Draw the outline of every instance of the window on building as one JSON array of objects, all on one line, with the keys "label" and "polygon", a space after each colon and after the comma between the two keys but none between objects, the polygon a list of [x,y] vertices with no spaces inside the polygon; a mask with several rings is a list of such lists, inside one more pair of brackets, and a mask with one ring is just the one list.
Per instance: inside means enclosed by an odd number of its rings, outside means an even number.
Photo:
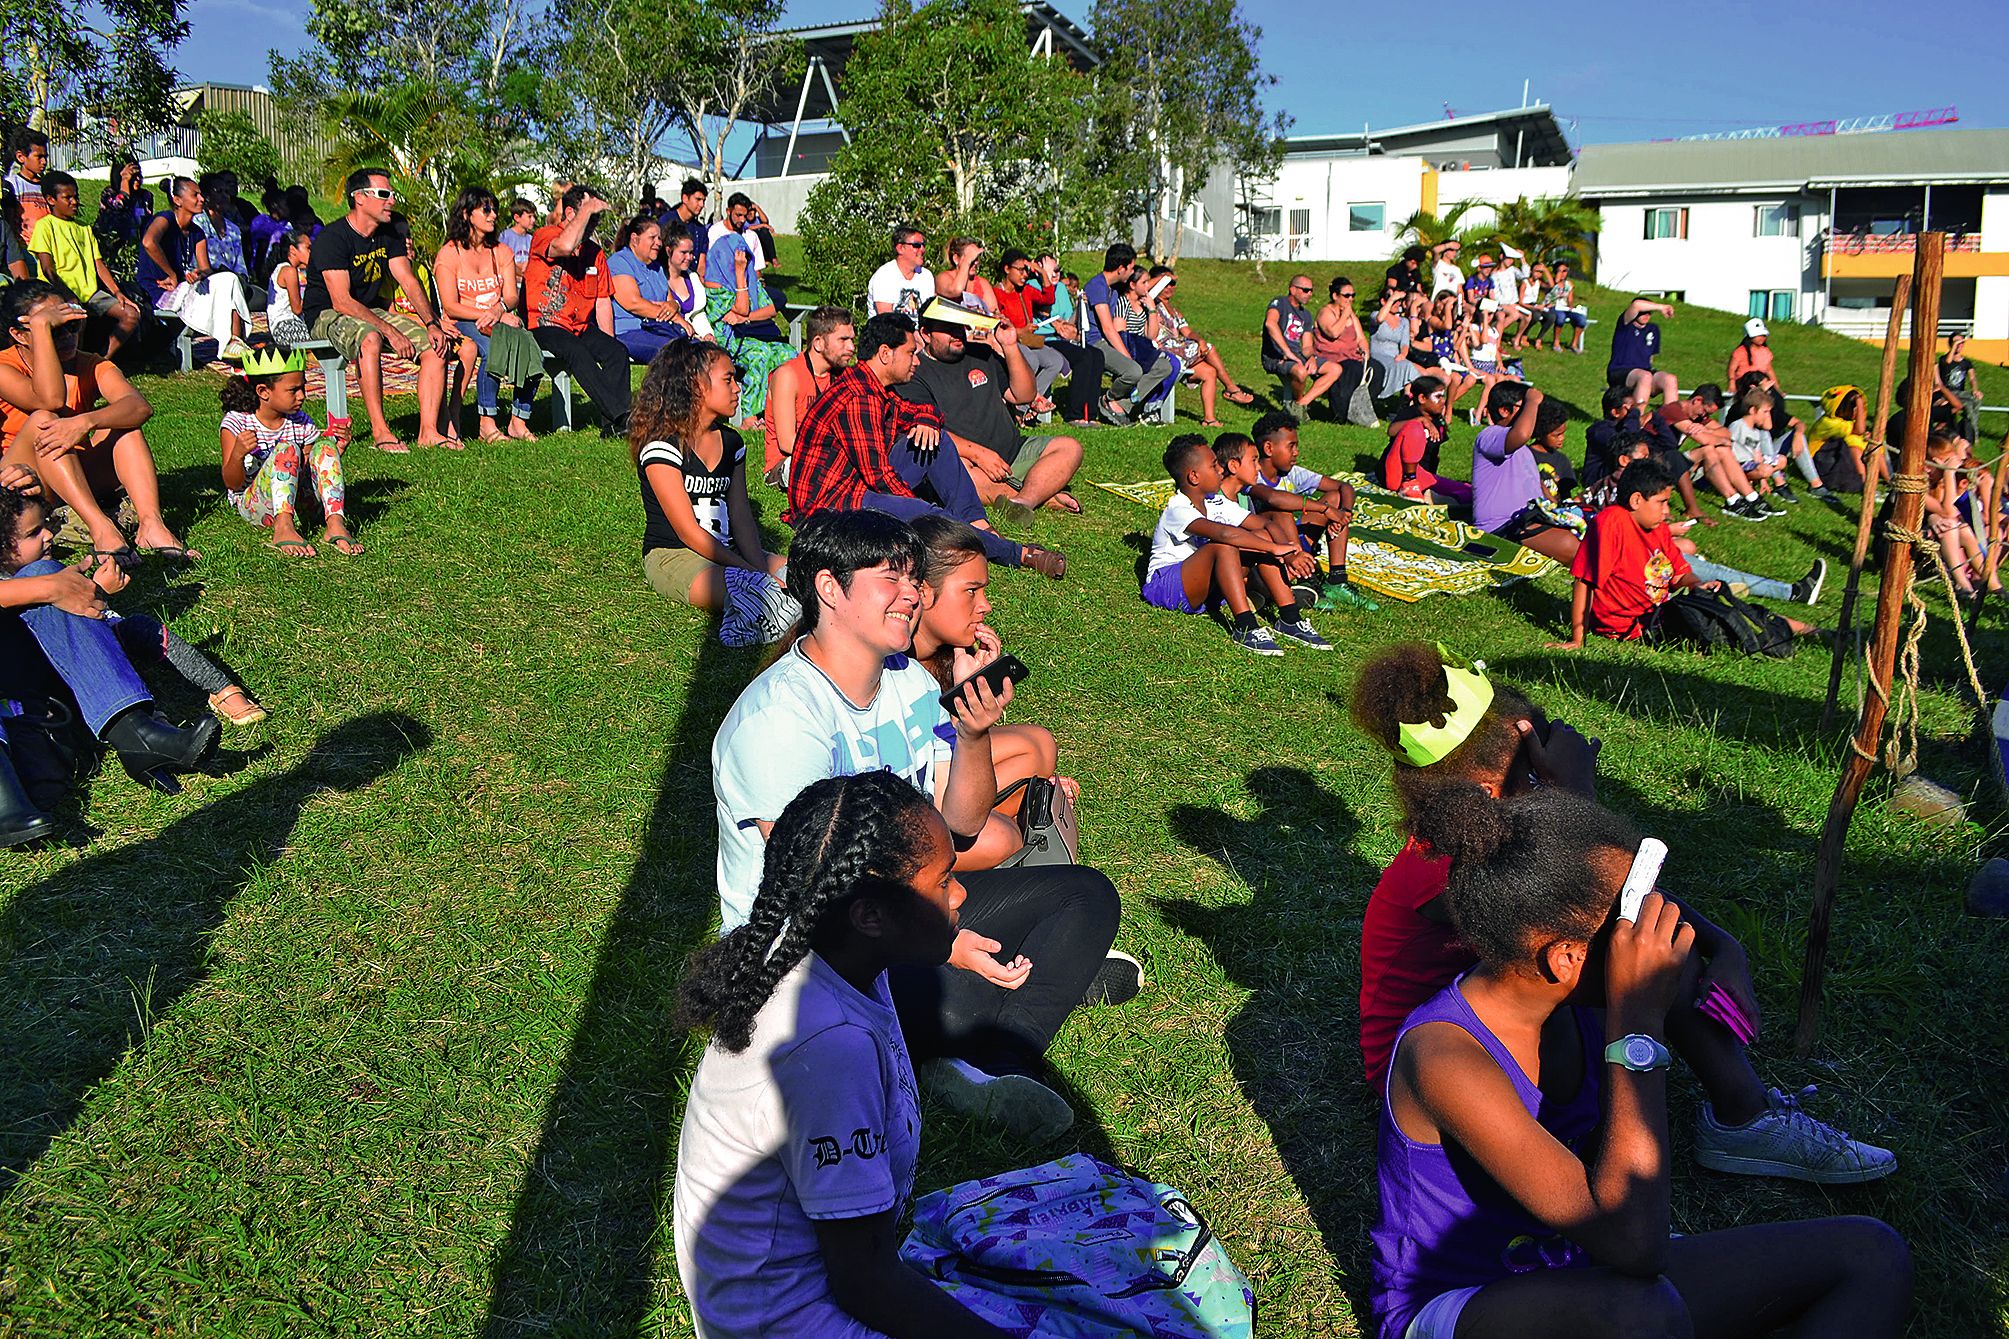
[{"label": "window on building", "polygon": [[1377,232],[1385,230],[1386,203],[1380,202],[1350,204],[1348,210],[1348,232]]},{"label": "window on building", "polygon": [[1800,232],[1800,215],[1798,205],[1763,205],[1754,207],[1754,237],[1798,237]]},{"label": "window on building", "polygon": [[1276,236],[1282,233],[1282,210],[1277,207],[1257,207],[1251,210],[1253,233],[1258,236]]},{"label": "window on building", "polygon": [[1684,207],[1661,207],[1644,210],[1645,226],[1644,236],[1646,240],[1673,239],[1685,239],[1688,235],[1688,209]]},{"label": "window on building", "polygon": [[1792,290],[1748,290],[1747,315],[1773,322],[1790,321],[1795,318],[1796,293]]},{"label": "window on building", "polygon": [[1311,211],[1307,208],[1303,209],[1292,208],[1289,213],[1290,225],[1290,235],[1294,237],[1307,237],[1310,232]]}]

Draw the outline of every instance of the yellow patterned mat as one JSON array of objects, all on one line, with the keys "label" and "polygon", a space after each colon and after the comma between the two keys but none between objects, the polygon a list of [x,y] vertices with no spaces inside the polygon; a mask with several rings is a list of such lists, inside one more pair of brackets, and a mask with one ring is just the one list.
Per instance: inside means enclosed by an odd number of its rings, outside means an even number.
[{"label": "yellow patterned mat", "polygon": [[[1414,602],[1436,594],[1464,595],[1543,575],[1557,565],[1541,554],[1450,518],[1446,506],[1407,500],[1372,483],[1359,473],[1333,475],[1354,484],[1357,496],[1355,517],[1350,533],[1347,564],[1349,581],[1400,602]],[[1174,491],[1170,479],[1133,483],[1096,483],[1097,487],[1154,512],[1162,511]]]}]

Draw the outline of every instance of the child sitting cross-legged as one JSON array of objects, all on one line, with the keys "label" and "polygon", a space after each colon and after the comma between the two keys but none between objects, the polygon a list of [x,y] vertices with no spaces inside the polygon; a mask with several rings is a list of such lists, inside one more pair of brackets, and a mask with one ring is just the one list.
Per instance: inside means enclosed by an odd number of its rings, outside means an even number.
[{"label": "child sitting cross-legged", "polygon": [[1447,785],[1414,814],[1415,836],[1452,861],[1444,900],[1452,926],[1478,962],[1410,1014],[1396,1037],[1380,1112],[1377,1166],[1381,1219],[1374,1230],[1371,1298],[1379,1339],[1451,1339],[1461,1336],[1789,1335],[1863,1339],[1901,1334],[1910,1307],[1911,1263],[1904,1241],[1884,1223],[1864,1216],[1756,1224],[1677,1237],[1671,1230],[1667,1077],[1675,1013],[1695,989],[1699,929],[1689,908],[1653,890],[1623,916],[1619,897],[1641,840],[1627,823],[1585,796],[1555,785],[1496,796],[1469,782]]},{"label": "child sitting cross-legged", "polygon": [[[1717,567],[1700,574],[1682,551],[1668,524],[1674,477],[1657,458],[1630,461],[1614,486],[1615,500],[1593,516],[1585,541],[1571,567],[1574,583],[1569,640],[1548,644],[1551,649],[1581,649],[1588,630],[1624,642],[1656,634],[1658,612],[1678,589],[1720,590],[1732,581],[1745,583],[1755,595],[1817,601],[1826,565],[1819,561],[1805,579],[1793,586]],[[1784,617],[1796,637],[1816,633],[1813,625]]]},{"label": "child sitting cross-legged", "polygon": [[[1356,501],[1354,486],[1299,465],[1299,436],[1296,422],[1287,414],[1274,411],[1259,418],[1252,431],[1257,454],[1256,480],[1241,495],[1257,512],[1289,514],[1297,521],[1297,532],[1309,548],[1323,537],[1330,571],[1324,582],[1315,589],[1316,608],[1325,611],[1347,606],[1373,612],[1380,606],[1353,588],[1347,580],[1348,538]],[[1216,438],[1217,453],[1223,439]]]},{"label": "child sitting cross-legged", "polygon": [[[1202,613],[1214,602],[1225,604],[1232,618],[1231,637],[1235,645],[1258,655],[1279,656],[1283,651],[1268,629],[1257,621],[1248,592],[1248,571],[1251,566],[1278,607],[1278,632],[1301,646],[1319,650],[1332,649],[1305,618],[1289,582],[1306,578],[1316,569],[1286,516],[1255,517],[1220,491],[1230,473],[1200,434],[1175,436],[1164,453],[1164,465],[1176,488],[1155,528],[1140,596],[1149,604],[1178,613]],[[1254,446],[1243,437],[1231,460],[1248,480],[1254,477]]]},{"label": "child sitting cross-legged", "polygon": [[1541,391],[1519,382],[1504,381],[1493,388],[1484,407],[1488,422],[1475,439],[1473,481],[1474,523],[1484,529],[1565,564],[1575,558],[1581,543],[1577,534],[1547,501],[1536,445],[1561,447],[1568,421],[1559,406],[1547,406]]},{"label": "child sitting cross-legged", "polygon": [[300,410],[305,395],[304,355],[267,349],[247,354],[242,373],[227,377],[220,397],[225,414],[220,425],[223,479],[231,502],[247,522],[272,530],[271,546],[287,557],[303,558],[317,555],[298,527],[297,506],[305,473],[308,493],[318,498],[325,526],[324,543],[345,556],[357,556],[365,551],[348,527],[344,516],[345,492],[341,443],[322,434],[312,418]]}]

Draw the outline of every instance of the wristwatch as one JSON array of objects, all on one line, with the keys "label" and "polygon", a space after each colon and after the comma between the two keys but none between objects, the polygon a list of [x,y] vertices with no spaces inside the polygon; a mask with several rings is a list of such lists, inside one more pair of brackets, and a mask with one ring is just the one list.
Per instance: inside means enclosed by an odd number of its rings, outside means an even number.
[{"label": "wristwatch", "polygon": [[1672,1056],[1667,1047],[1657,1040],[1643,1034],[1633,1033],[1613,1041],[1604,1050],[1604,1060],[1636,1072],[1648,1072],[1669,1067]]}]

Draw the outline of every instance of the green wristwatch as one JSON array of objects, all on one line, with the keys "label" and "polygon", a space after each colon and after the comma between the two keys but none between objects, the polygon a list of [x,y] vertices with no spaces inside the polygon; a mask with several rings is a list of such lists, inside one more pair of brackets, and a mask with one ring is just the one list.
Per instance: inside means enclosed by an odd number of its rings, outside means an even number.
[{"label": "green wristwatch", "polygon": [[1633,1033],[1613,1041],[1604,1050],[1604,1060],[1636,1072],[1648,1072],[1669,1067],[1672,1056],[1667,1047],[1657,1040],[1646,1035]]}]

